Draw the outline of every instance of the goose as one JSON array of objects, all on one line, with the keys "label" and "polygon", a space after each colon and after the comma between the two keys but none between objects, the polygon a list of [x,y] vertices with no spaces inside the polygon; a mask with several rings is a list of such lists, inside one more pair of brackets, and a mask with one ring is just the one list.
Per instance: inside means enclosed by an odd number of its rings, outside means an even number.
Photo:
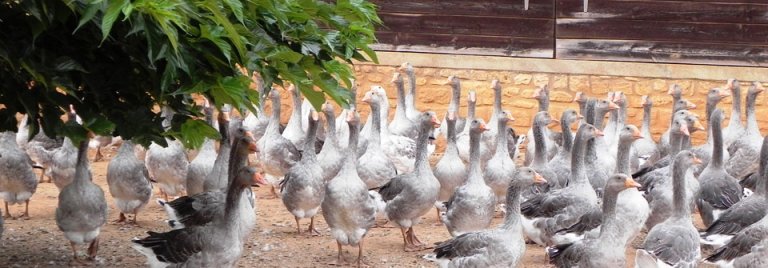
[{"label": "goose", "polygon": [[624,222],[617,212],[617,202],[620,193],[624,190],[641,186],[633,180],[628,175],[622,174],[616,174],[611,176],[606,182],[602,205],[602,225],[600,233],[596,238],[583,240],[574,243],[564,244],[546,248],[549,261],[557,267],[626,267],[625,249],[628,241],[621,238],[623,233],[627,232]]},{"label": "goose", "polygon": [[[597,137],[587,142],[585,162],[590,183],[598,194],[602,194],[602,188],[615,167],[615,159],[609,155],[610,151],[602,135]],[[605,116],[608,112],[619,108],[612,100],[596,100],[594,106],[594,116],[593,123],[595,127],[602,129],[603,121]]]},{"label": "goose", "polygon": [[726,162],[725,166],[726,172],[736,178],[744,178],[747,174],[756,172],[759,155],[760,142],[762,137],[760,131],[757,121],[755,109],[756,96],[765,90],[760,83],[755,82],[748,90],[746,98],[746,112],[747,122],[746,129],[742,134],[740,138],[733,143],[729,149],[731,153],[731,158]]},{"label": "goose", "polygon": [[572,125],[584,117],[572,109],[567,109],[562,113],[560,121],[563,143],[558,152],[557,155],[550,160],[548,165],[554,174],[553,180],[556,180],[555,184],[561,188],[567,185],[570,175],[571,150],[573,145],[573,134],[571,128]]},{"label": "goose", "polygon": [[[487,130],[484,122],[480,119],[476,119],[470,122],[470,160],[468,176],[464,184],[458,187],[449,200],[445,203],[446,211],[440,218],[452,236],[458,236],[464,233],[477,231],[485,229],[490,225],[493,218],[496,200],[494,191],[488,186],[484,180],[480,169],[479,148],[482,133]],[[499,126],[502,122],[507,123],[503,120],[499,120]]]},{"label": "goose", "polygon": [[[646,229],[650,230],[657,225],[674,215],[675,198],[674,163],[674,157],[673,162],[659,171],[646,190],[646,198],[649,202],[651,213],[646,222]],[[693,166],[689,169],[684,169],[681,171],[686,180],[685,189],[686,195],[691,197],[685,200],[688,201],[691,209],[695,207],[696,194],[697,194],[700,186],[693,173]],[[690,132],[688,130],[687,123],[683,120],[678,120],[674,125],[680,125],[679,132],[682,133],[681,137],[688,137]],[[682,150],[685,152],[691,152],[687,150]],[[675,157],[679,156],[678,152]]]},{"label": "goose", "polygon": [[440,243],[434,248],[435,260],[442,267],[517,267],[521,263],[526,249],[524,237],[521,228],[520,202],[522,192],[530,188],[536,183],[548,183],[532,169],[527,167],[522,167],[515,174],[510,183],[505,197],[506,203],[506,215],[503,223],[493,229],[469,232]]},{"label": "goose", "polygon": [[764,267],[768,266],[768,259],[766,259],[766,255],[768,255],[768,240],[764,240],[758,244],[752,247],[751,252],[743,256],[739,257],[734,260],[734,267],[739,268]]},{"label": "goose", "polygon": [[[193,160],[189,164],[186,183],[187,195],[193,195],[204,191],[205,178],[210,174],[214,167],[216,158],[218,158],[216,150],[215,140],[207,138],[205,138],[202,146]],[[211,107],[206,98],[203,110],[207,121],[211,126],[216,127],[213,120],[213,107]]]},{"label": "goose", "polygon": [[269,123],[269,117],[265,115],[264,108],[264,103],[267,97],[265,90],[264,83],[258,72],[253,72],[251,79],[253,87],[255,87],[258,93],[260,102],[255,103],[256,113],[248,113],[244,118],[242,124],[245,129],[253,134],[255,141],[259,142],[264,135],[266,129]]},{"label": "goose", "polygon": [[[341,149],[345,149],[347,144],[337,141],[348,141],[349,137],[349,129],[346,122],[347,115],[351,110],[356,109],[357,91],[357,85],[353,79],[351,82],[352,86],[350,88],[350,97],[348,100],[349,106],[341,111],[335,122],[335,127],[337,136],[336,138],[337,144]],[[367,144],[367,142],[362,142],[362,140],[367,140],[369,132],[368,130],[365,134],[361,134],[358,139],[363,143],[360,144]],[[363,149],[367,148],[367,146],[361,146],[358,148]],[[368,123],[371,124],[370,120]]]},{"label": "goose", "polygon": [[391,82],[395,85],[397,94],[397,103],[393,120],[389,125],[389,134],[407,137],[414,137],[417,130],[416,125],[406,114],[406,105],[404,83],[401,74],[396,72],[393,76]]},{"label": "goose", "polygon": [[423,245],[420,240],[416,237],[413,227],[418,221],[436,202],[440,187],[439,182],[432,173],[427,157],[427,140],[429,135],[439,123],[433,112],[429,111],[421,114],[418,122],[419,126],[419,135],[417,140],[416,159],[414,171],[396,176],[388,183],[380,188],[379,192],[386,205],[384,210],[388,219],[400,228],[404,241],[404,248],[405,252],[420,250]]},{"label": "goose", "polygon": [[[550,102],[549,97],[549,89],[545,86],[535,90],[532,96],[538,103],[538,112],[548,111]],[[545,148],[547,153],[545,160],[550,160],[557,152],[557,146],[555,140],[551,138],[551,133],[548,129],[544,129],[543,138],[546,139],[547,145]],[[524,165],[528,166],[531,162],[535,161],[534,151],[526,150],[526,160]],[[538,142],[534,139],[529,139],[526,148],[536,148],[535,143]],[[527,132],[527,137],[533,137],[534,133],[534,129],[533,127]],[[545,176],[551,186],[554,183],[553,178],[548,178]]]},{"label": "goose", "polygon": [[[713,143],[714,145],[711,121],[712,114],[716,108],[716,105],[724,98],[731,95],[727,91],[716,88],[713,88],[708,91],[706,103],[707,135],[707,142],[701,145],[692,148],[691,151],[697,155],[702,160],[703,164],[694,168],[694,174],[698,177],[701,172],[708,164],[713,153]],[[729,157],[727,150],[723,149],[723,159],[727,160]]]},{"label": "goose", "polygon": [[[226,188],[229,180],[228,173],[228,169],[232,145],[232,140],[236,140],[237,135],[242,134],[235,130],[234,136],[231,135],[230,126],[231,127],[229,113],[222,109],[218,116],[217,120],[219,128],[219,133],[221,137],[219,148],[214,161],[213,166],[208,174],[205,175],[203,182],[203,192],[212,191],[217,191]],[[246,127],[243,127],[243,131],[245,131]],[[187,194],[191,196],[195,194]]]},{"label": "goose", "polygon": [[700,164],[701,162],[693,152],[685,150],[678,153],[673,162],[673,211],[670,217],[652,228],[648,233],[641,247],[636,250],[635,267],[661,267],[665,266],[678,267],[696,267],[701,254],[698,232],[692,222],[689,203],[690,196],[686,192],[686,174],[691,172],[690,168],[692,164]]},{"label": "goose", "polygon": [[63,145],[63,139],[58,138],[54,139],[49,137],[41,131],[40,131],[30,140],[26,143],[26,147],[20,148],[25,151],[29,158],[33,161],[33,165],[40,167],[42,170],[39,179],[40,184],[44,182],[44,177],[48,176],[49,180],[46,182],[52,182],[52,178],[50,177],[52,161],[52,157],[56,150]]},{"label": "goose", "polygon": [[755,193],[745,198],[734,204],[724,212],[720,214],[720,217],[711,224],[707,228],[701,235],[703,244],[711,245],[717,248],[721,247],[730,241],[733,236],[740,231],[758,221],[768,213],[768,206],[765,205],[768,200],[768,186],[766,172],[766,167],[768,167],[768,136],[763,139],[763,141],[760,153],[759,173],[760,179],[758,180]]},{"label": "goose", "polygon": [[540,111],[534,115],[532,130],[533,128],[533,142],[528,142],[534,144],[534,158],[530,165],[530,167],[534,169],[548,181],[550,189],[560,188],[563,186],[556,183],[560,182],[553,171],[548,164],[547,154],[548,155],[547,147],[550,141],[545,136],[547,132],[547,127],[553,123],[559,123],[559,121],[555,119],[546,111]]},{"label": "goose", "polygon": [[711,225],[719,216],[723,212],[741,199],[743,191],[737,180],[726,172],[723,166],[723,140],[721,127],[721,123],[723,119],[723,114],[721,110],[717,109],[712,112],[709,122],[710,123],[713,143],[713,151],[710,161],[698,177],[700,184],[700,190],[696,203],[705,226]]},{"label": "goose", "polygon": [[[587,95],[580,91],[579,91],[575,93],[574,98],[572,101],[577,103],[579,107],[579,114],[584,115],[586,115],[586,103],[589,98]],[[586,118],[581,118],[581,123],[580,121],[579,125],[586,123]]]},{"label": "goose", "polygon": [[[223,215],[216,217],[208,224],[192,226],[163,233],[149,231],[147,237],[139,239],[135,237],[132,241],[132,247],[146,257],[150,267],[235,267],[243,251],[243,245],[245,241],[240,229],[241,222],[240,203],[246,203],[245,198],[241,198],[246,191],[253,183],[265,183],[254,167],[242,167],[233,173],[232,183],[228,186],[224,203]],[[241,137],[250,144],[245,146],[255,151],[256,145],[250,137]]]},{"label": "goose", "polygon": [[5,207],[5,212],[4,217],[15,219],[10,213],[9,208],[9,204],[16,204],[25,203],[25,212],[20,217],[29,219],[29,203],[32,196],[36,191],[38,185],[38,181],[32,169],[32,161],[26,153],[17,147],[16,139],[16,133],[7,131],[0,133],[0,198],[4,199]]},{"label": "goose", "polygon": [[[386,90],[382,87],[377,85],[373,85],[370,90],[376,91],[382,98],[380,106],[381,107],[379,117],[380,115],[381,128],[382,144],[387,143],[389,138],[389,130],[388,125],[390,105]],[[363,149],[367,148],[367,140],[370,135],[372,126],[372,118],[373,114],[369,113],[365,123],[362,127],[359,139],[358,148]],[[349,128],[347,126],[346,117],[337,119],[337,129]],[[365,150],[357,150],[362,152]]]},{"label": "goose", "polygon": [[56,149],[53,153],[50,164],[50,176],[52,181],[59,190],[63,189],[67,185],[73,182],[77,161],[77,148],[68,137],[65,137],[62,146]]},{"label": "goose", "polygon": [[[649,215],[650,211],[649,205],[639,190],[635,188],[631,188],[621,191],[618,195],[616,207],[616,213],[618,220],[626,231],[614,237],[620,240],[624,240],[630,244],[634,238],[642,229]],[[576,224],[562,230],[559,230],[555,238],[556,244],[569,244],[587,237],[594,238],[598,236],[601,229],[599,229],[603,223],[604,213],[603,208],[583,215]],[[630,153],[629,149],[635,141],[643,138],[636,126],[632,125],[625,125],[619,132],[619,141],[617,153],[617,163],[615,174],[621,174],[629,176],[630,172]]]},{"label": "goose", "polygon": [[107,167],[107,182],[109,187],[109,191],[114,200],[116,205],[120,211],[119,219],[115,222],[125,222],[127,219],[125,214],[134,214],[132,224],[137,224],[137,217],[138,213],[148,202],[152,195],[152,185],[149,179],[148,171],[141,161],[135,156],[135,144],[129,139],[124,140],[115,157],[111,159]]},{"label": "goose", "polygon": [[[735,259],[751,253],[753,247],[759,245],[763,241],[768,241],[768,216],[765,216],[757,222],[745,228],[741,231],[734,235],[732,239],[726,244],[718,249],[711,255],[704,260],[707,262],[717,264],[721,267],[733,267]],[[753,267],[761,267],[759,266],[750,266]]]},{"label": "goose", "polygon": [[343,161],[345,157],[336,134],[335,115],[334,107],[327,100],[322,106],[322,111],[325,117],[326,127],[325,129],[326,133],[326,139],[320,152],[317,156],[318,162],[321,169],[323,179],[327,181],[334,178],[343,165]]},{"label": "goose", "polygon": [[[416,153],[415,155],[416,142],[410,138],[398,135],[392,135],[384,123],[387,122],[388,114],[388,109],[383,107],[389,107],[386,91],[380,86],[375,85],[370,88],[381,97],[380,109],[381,137],[382,148],[387,156],[393,163],[397,169],[398,174],[402,174],[412,172],[414,168]],[[372,116],[369,114],[368,122],[365,126],[368,130],[364,128],[359,135],[363,136],[367,134],[366,138],[371,135]],[[362,149],[367,148],[367,138],[363,144],[359,142],[358,147]],[[435,146],[429,145],[427,150],[433,150]],[[361,157],[364,150],[358,150]]]},{"label": "goose", "polygon": [[[456,141],[456,133],[458,129],[455,124],[457,120],[455,112],[448,111],[444,121],[447,126],[446,131],[447,140],[446,144],[446,148],[442,157],[436,164],[433,170],[433,173],[440,183],[440,189],[436,203],[437,214],[437,218],[440,219],[440,210],[443,206],[453,195],[456,189],[466,181],[468,172],[466,166],[459,156]],[[489,177],[487,168],[484,177]],[[497,164],[496,167],[504,167]]]},{"label": "goose", "polygon": [[300,160],[301,154],[292,141],[279,134],[280,121],[280,112],[281,108],[279,91],[274,89],[270,91],[270,98],[272,102],[272,113],[269,124],[264,135],[259,143],[260,159],[265,171],[267,180],[271,186],[271,192],[274,197],[278,197],[275,187],[276,184],[293,165]]},{"label": "goose", "polygon": [[[660,147],[658,156],[651,158],[654,159],[659,159],[661,156],[670,155],[669,151],[671,150],[670,147],[671,144],[670,139],[670,129],[667,129],[662,135],[659,142],[659,147]],[[673,103],[673,110],[672,108],[673,115],[679,111],[684,110],[692,110],[696,108],[696,105],[689,101],[684,99],[679,99]],[[673,116],[671,120],[675,120]],[[653,163],[654,161],[649,162]]]},{"label": "goose", "polygon": [[[509,187],[510,180],[514,175],[516,171],[516,165],[508,152],[506,132],[508,122],[513,121],[509,111],[503,111],[501,115],[497,116],[497,127],[501,131],[497,134],[496,149],[494,154],[486,164],[483,175],[485,182],[493,191],[495,195],[497,203],[505,203],[506,192]],[[477,119],[470,122],[478,121],[482,119]],[[463,164],[461,164],[460,168],[464,168]],[[458,162],[454,165],[458,166]]]},{"label": "goose", "polygon": [[[405,109],[406,115],[412,122],[417,122],[420,114],[419,110],[416,107],[416,79],[414,67],[409,62],[405,62],[399,66],[398,71],[404,71],[408,77],[409,81],[409,87],[408,92],[405,96]],[[413,135],[415,138],[416,134]]]},{"label": "goose", "polygon": [[[286,126],[281,135],[293,143],[295,147],[303,146],[303,138],[306,136],[302,127],[302,112],[303,108],[301,96],[300,91],[295,85],[290,84],[287,89],[291,95],[292,103],[292,112],[288,122]],[[273,107],[275,104],[273,101]]]},{"label": "goose", "polygon": [[728,79],[724,90],[730,90],[732,97],[732,107],[727,127],[723,131],[723,140],[724,148],[727,148],[737,140],[745,130],[745,128],[741,120],[742,119],[741,104],[741,89],[739,81],[734,79]]},{"label": "goose", "polygon": [[657,149],[657,145],[651,133],[651,122],[653,101],[648,95],[643,95],[641,98],[641,104],[643,108],[643,115],[641,128],[640,128],[643,138],[638,140],[633,143],[633,154],[630,159],[632,164],[631,169],[634,172],[638,170],[643,163],[638,162],[641,157],[649,157],[655,153]]},{"label": "goose", "polygon": [[[614,93],[613,99],[612,101],[618,106],[618,110],[614,110],[611,112],[615,111],[616,117],[614,129],[614,132],[610,138],[606,143],[608,150],[611,155],[616,155],[619,141],[622,130],[626,125],[628,108],[628,102],[626,97],[623,92],[618,91]],[[632,150],[631,146],[628,150]]]},{"label": "goose", "polygon": [[[672,97],[673,114],[679,110],[682,109],[695,109],[695,105],[693,107],[687,107],[689,104],[682,99],[682,88],[677,84],[671,84],[668,89],[667,94]],[[669,129],[664,132],[660,138],[659,143],[660,148],[663,152],[661,153],[665,154],[669,146]],[[674,118],[669,120],[674,121]],[[686,105],[680,105],[684,103]]]},{"label": "goose", "polygon": [[[469,162],[469,124],[465,124],[464,130],[458,132],[457,141],[457,146],[461,159],[465,162]],[[468,96],[468,115],[466,121],[470,122],[476,118],[475,114],[476,104],[476,94],[474,91],[470,91]],[[485,163],[492,156],[489,154],[489,150],[486,143],[480,143],[480,151],[481,163]]]},{"label": "goose", "polygon": [[[157,182],[165,200],[169,200],[167,196],[180,196],[184,195],[189,162],[185,151],[182,144],[178,141],[165,138],[166,144],[166,148],[153,142],[150,146],[146,153],[145,164],[151,179]],[[162,107],[163,127],[169,128],[174,113],[169,106]]]},{"label": "goose", "polygon": [[493,108],[489,122],[488,130],[482,133],[482,142],[486,144],[486,148],[488,148],[488,157],[492,157],[494,151],[496,147],[495,142],[498,133],[504,133],[497,129],[494,123],[498,120],[497,115],[503,112],[501,102],[502,89],[499,80],[494,79],[491,83],[491,88],[493,91],[494,98],[493,101]]},{"label": "goose", "polygon": [[[449,101],[448,108],[447,112],[453,112],[455,117],[455,125],[456,131],[462,131],[466,123],[466,118],[459,116],[459,106],[461,95],[461,89],[460,80],[456,75],[452,75],[448,77],[447,84],[451,86],[451,100]],[[443,134],[447,137],[447,120],[448,119],[444,118],[440,128],[437,129],[438,135]]]},{"label": "goose", "polygon": [[331,230],[331,236],[336,240],[338,249],[337,264],[341,266],[343,262],[342,253],[342,245],[358,246],[357,266],[361,267],[363,263],[362,259],[364,238],[368,231],[375,224],[375,215],[377,211],[377,203],[374,195],[370,194],[366,185],[357,174],[357,149],[359,130],[359,115],[354,111],[350,111],[347,118],[350,131],[349,142],[347,148],[350,152],[345,157],[343,166],[336,176],[325,185],[325,197],[321,202],[322,214]]},{"label": "goose", "polygon": [[[381,133],[382,125],[379,117],[373,117],[371,122],[372,126],[372,130],[370,134],[367,148],[358,161],[365,164],[357,166],[357,171],[359,176],[365,183],[369,189],[380,187],[384,185],[397,175],[397,170],[393,162],[387,156],[382,148],[381,139]],[[382,96],[376,91],[371,90],[366,93],[362,100],[370,106],[372,114],[379,114],[381,108]]]},{"label": "goose", "polygon": [[[318,120],[318,115],[315,111],[311,112],[305,139],[304,150],[300,161],[290,168],[281,184],[281,198],[283,203],[290,213],[294,216],[297,226],[297,232],[301,234],[301,229],[300,220],[304,218],[310,218],[310,224],[307,230],[310,235],[319,233],[314,226],[314,217],[319,209],[325,193],[325,181],[322,176],[323,172],[314,150],[314,143],[317,130]],[[328,119],[329,122],[333,125],[333,121]],[[329,138],[336,138],[332,136],[325,136]]]},{"label": "goose", "polygon": [[523,229],[527,237],[539,245],[545,246],[553,244],[552,237],[556,231],[573,224],[584,214],[592,210],[597,205],[597,195],[589,183],[584,166],[586,143],[603,133],[597,128],[588,124],[582,124],[577,132],[572,150],[571,167],[571,179],[569,184],[564,188],[533,196],[522,204],[520,212],[524,215],[523,222]]},{"label": "goose", "polygon": [[604,135],[605,133],[604,140],[606,145],[613,145],[617,138],[618,133],[617,129],[618,129],[621,106],[619,106],[619,96],[621,92],[615,91],[617,92],[608,92],[607,100],[614,102],[619,108],[608,111],[609,118],[603,129]]},{"label": "goose", "polygon": [[[92,261],[95,259],[99,246],[99,238],[100,228],[106,223],[108,214],[108,209],[104,193],[100,187],[92,182],[92,176],[87,157],[89,140],[86,139],[79,144],[78,149],[77,163],[75,175],[73,182],[62,189],[59,194],[58,199],[58,205],[55,212],[55,220],[58,227],[69,241],[73,252],[73,261],[77,263],[81,263],[77,253],[77,245],[82,244],[89,243],[88,254],[87,260]],[[92,138],[92,133],[88,135]]]}]

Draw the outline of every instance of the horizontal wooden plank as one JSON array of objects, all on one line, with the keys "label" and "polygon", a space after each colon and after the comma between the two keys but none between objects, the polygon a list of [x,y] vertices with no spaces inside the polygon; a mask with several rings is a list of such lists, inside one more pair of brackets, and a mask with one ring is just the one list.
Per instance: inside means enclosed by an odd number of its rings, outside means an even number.
[{"label": "horizontal wooden plank", "polygon": [[574,39],[607,39],[630,40],[665,41],[723,43],[728,44],[734,43],[747,44],[762,44],[768,42],[768,25],[750,24],[732,24],[672,22],[643,21],[612,19],[557,19],[557,38]]},{"label": "horizontal wooden plank", "polygon": [[[650,2],[666,2],[672,4],[676,4],[688,2],[699,2],[720,3],[728,3],[747,4],[745,3],[754,4],[764,4],[768,5],[768,3],[764,0],[645,0],[643,1]],[[633,0],[609,0],[612,1],[635,1]]]},{"label": "horizontal wooden plank", "polygon": [[589,12],[583,12],[581,1],[565,0],[558,0],[557,7],[557,18],[604,19],[608,18],[613,19],[645,20],[660,21],[701,22],[751,24],[768,24],[768,5],[721,3],[693,2],[684,2],[673,4],[666,2],[653,2],[633,0],[629,1],[594,1],[589,3]]},{"label": "horizontal wooden plank", "polygon": [[557,39],[556,58],[561,59],[599,60],[670,63],[705,64],[744,66],[768,67],[768,46],[737,45],[702,43],[691,43],[659,42],[632,40],[595,40],[573,39]]},{"label": "horizontal wooden plank", "polygon": [[537,0],[529,1],[528,11],[524,9],[524,1],[494,0],[473,1],[461,0],[373,0],[372,2],[379,6],[379,12],[394,13],[424,14],[445,15],[465,15],[507,17],[544,18],[553,18],[553,10],[554,0]]},{"label": "horizontal wooden plank", "polygon": [[376,35],[379,43],[373,46],[376,50],[395,51],[422,52],[475,55],[486,55],[509,56],[551,58],[554,56],[554,50],[553,39],[535,39],[489,36],[467,35],[449,35],[418,33],[377,32]]},{"label": "horizontal wooden plank", "polygon": [[552,38],[554,31],[554,26],[553,19],[529,19],[513,18],[466,16],[459,16],[427,15],[429,14],[418,15],[398,13],[379,13],[379,17],[382,19],[383,25],[379,30],[395,32],[416,33],[453,34],[463,34],[497,36],[507,36],[533,38]]}]

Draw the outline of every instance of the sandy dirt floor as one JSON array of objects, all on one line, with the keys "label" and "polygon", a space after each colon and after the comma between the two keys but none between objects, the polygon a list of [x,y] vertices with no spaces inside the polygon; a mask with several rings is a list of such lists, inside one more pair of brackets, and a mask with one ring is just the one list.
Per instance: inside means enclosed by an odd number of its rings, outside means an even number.
[{"label": "sandy dirt floor", "polygon": [[[297,234],[293,217],[284,207],[279,199],[272,199],[266,187],[253,188],[257,198],[258,222],[245,246],[244,253],[239,263],[239,267],[333,267],[328,264],[336,259],[336,243],[329,235],[329,231],[321,215],[316,218],[316,224],[323,235],[311,237]],[[41,183],[33,197],[30,206],[31,219],[6,219],[4,232],[0,245],[0,267],[67,267],[72,256],[69,243],[55,224],[54,212],[57,205],[58,189],[51,183]],[[105,190],[109,204],[109,222],[101,229],[101,245],[95,266],[108,267],[145,267],[145,257],[130,247],[130,238],[143,237],[147,231],[169,231],[163,220],[167,218],[161,207],[156,202],[157,186],[152,200],[139,215],[139,226],[112,223],[119,214],[108,192],[106,181],[106,169],[109,159],[92,163],[93,179]],[[364,260],[372,267],[435,267],[431,262],[421,258],[431,250],[409,253],[403,251],[403,241],[399,230],[395,228],[374,228],[369,233],[365,241]],[[445,240],[450,237],[444,226],[437,224],[436,214],[432,212],[425,215],[415,229],[421,240],[429,244]],[[522,267],[552,267],[546,263],[543,248],[536,245],[528,245]],[[351,262],[356,258],[357,248],[344,247],[344,258]],[[24,209],[23,204],[10,207],[13,216],[21,215]],[[628,264],[631,268],[634,255],[634,250],[631,245],[627,250]],[[81,256],[85,255],[86,245],[79,248]],[[643,234],[633,244],[640,244]],[[494,222],[494,226],[502,220],[498,217]],[[301,228],[306,228],[308,221],[304,221]],[[701,227],[700,220],[696,217],[697,226]]]}]

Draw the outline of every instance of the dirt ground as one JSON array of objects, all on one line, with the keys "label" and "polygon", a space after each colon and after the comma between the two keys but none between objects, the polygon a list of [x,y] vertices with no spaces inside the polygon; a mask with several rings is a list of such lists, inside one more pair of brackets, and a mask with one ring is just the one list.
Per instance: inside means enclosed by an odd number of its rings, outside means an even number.
[{"label": "dirt ground", "polygon": [[[271,199],[267,187],[253,188],[257,196],[257,225],[245,246],[244,253],[239,263],[239,267],[332,267],[329,263],[336,259],[336,243],[329,235],[329,231],[321,215],[315,218],[322,235],[313,237],[296,234],[295,223],[292,216],[284,207],[279,199]],[[41,183],[30,204],[31,220],[6,219],[4,236],[0,242],[0,267],[66,267],[72,257],[69,243],[55,224],[54,213],[57,203],[58,189],[51,183]],[[165,231],[170,230],[163,221],[166,217],[164,211],[155,201],[158,192],[155,186],[155,195],[139,216],[139,226],[109,223],[101,229],[101,245],[95,265],[103,267],[145,267],[146,258],[130,247],[130,238],[145,236],[147,231]],[[372,267],[435,267],[432,263],[422,258],[428,251],[405,253],[402,248],[402,236],[397,228],[374,228],[369,233],[365,241],[364,260]],[[450,237],[444,226],[437,225],[436,213],[428,213],[415,228],[421,240],[427,243],[443,241]],[[106,176],[108,159],[91,164],[95,182],[105,190],[109,204],[109,221],[117,220],[119,213],[107,191]],[[522,267],[552,267],[546,263],[543,248],[536,245],[528,245]],[[356,257],[357,248],[344,247],[344,258],[351,262]],[[634,250],[631,246],[626,250],[629,267],[633,266]],[[11,206],[11,213],[16,216],[23,213],[23,205]],[[81,256],[85,253],[86,247],[79,248]],[[493,225],[500,223],[502,218],[496,218]],[[305,229],[309,221],[304,221],[301,226]],[[701,225],[700,220],[696,217],[697,225]],[[638,239],[634,244],[639,244],[642,240]]]}]

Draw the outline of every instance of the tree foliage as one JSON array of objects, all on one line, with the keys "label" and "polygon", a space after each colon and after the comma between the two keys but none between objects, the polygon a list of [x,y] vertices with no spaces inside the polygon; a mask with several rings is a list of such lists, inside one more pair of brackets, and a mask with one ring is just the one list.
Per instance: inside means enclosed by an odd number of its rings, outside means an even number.
[{"label": "tree foliage", "polygon": [[[229,103],[237,109],[255,111],[253,104],[260,101],[257,91],[249,89],[251,74],[240,72],[236,65],[240,64],[261,76],[268,91],[272,84],[294,83],[316,108],[328,97],[342,105],[347,104],[353,73],[350,66],[352,60],[377,60],[369,44],[375,41],[374,26],[380,22],[373,4],[362,0],[317,1],[313,0],[152,0],[0,0],[0,104],[0,130],[16,130],[15,113],[29,114],[32,136],[38,132],[38,123],[48,136],[67,135],[77,142],[89,131],[104,135],[119,135],[145,145],[151,142],[165,145],[165,137],[177,138],[188,146],[199,147],[204,137],[214,137],[218,134],[202,121],[199,109],[191,100],[192,94],[202,94],[218,107]],[[64,124],[60,118],[71,103],[84,121],[83,126]],[[162,128],[158,105],[167,105],[177,112],[169,129]]]}]

